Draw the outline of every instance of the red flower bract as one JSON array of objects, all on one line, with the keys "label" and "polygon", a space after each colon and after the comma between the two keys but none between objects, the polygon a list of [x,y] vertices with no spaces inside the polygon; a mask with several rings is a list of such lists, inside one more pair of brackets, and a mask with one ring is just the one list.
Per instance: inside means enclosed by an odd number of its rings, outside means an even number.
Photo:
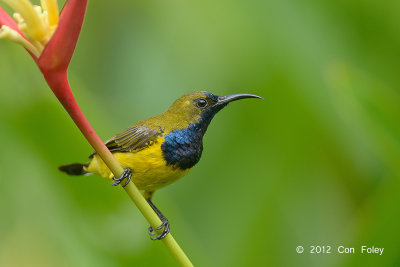
[{"label": "red flower bract", "polygon": [[66,3],[61,13],[57,29],[52,37],[44,49],[41,55],[37,61],[37,63],[42,72],[50,70],[57,70],[62,71],[67,69],[73,54],[81,29],[87,5],[87,0],[68,0]]}]

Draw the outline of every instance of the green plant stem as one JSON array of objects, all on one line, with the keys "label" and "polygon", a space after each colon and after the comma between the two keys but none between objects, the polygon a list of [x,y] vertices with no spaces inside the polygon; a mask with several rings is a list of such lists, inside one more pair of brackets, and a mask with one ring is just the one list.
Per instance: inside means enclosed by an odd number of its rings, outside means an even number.
[{"label": "green plant stem", "polygon": [[[152,225],[153,228],[160,225],[161,221],[148,204],[142,195],[132,181],[125,188],[125,190],[129,196],[139,209],[148,222]],[[189,259],[174,238],[170,232],[162,240],[164,244],[168,249],[176,260],[181,266],[193,266]]]},{"label": "green plant stem", "polygon": [[[73,95],[69,85],[66,73],[62,72],[58,73],[51,73],[51,75],[44,75],[50,87],[53,91],[82,133],[116,178],[117,177],[122,176],[123,169],[91,126],[78,105]],[[162,222],[147,202],[141,193],[132,181],[124,188],[124,189],[143,215],[153,228],[158,227]],[[189,259],[170,233],[169,233],[162,240],[165,245],[176,260],[181,266],[193,266]]]}]

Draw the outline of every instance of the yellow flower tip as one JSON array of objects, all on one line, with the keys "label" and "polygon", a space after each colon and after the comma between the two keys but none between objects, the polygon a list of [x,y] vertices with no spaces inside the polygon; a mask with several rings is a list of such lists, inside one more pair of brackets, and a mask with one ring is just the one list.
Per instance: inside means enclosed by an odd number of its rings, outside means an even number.
[{"label": "yellow flower tip", "polygon": [[19,13],[15,12],[13,15],[14,20],[18,23],[16,24],[20,24],[24,23],[24,21],[22,17]]},{"label": "yellow flower tip", "polygon": [[[17,23],[19,28],[29,40],[29,41],[14,31],[20,38],[16,39],[11,37],[9,29],[3,30],[3,36],[9,36],[1,39],[14,39],[13,43],[14,42],[24,45],[24,47],[30,50],[35,56],[39,56],[57,28],[59,16],[58,13],[58,7],[57,0],[41,0],[41,6],[32,5],[31,0],[2,0],[17,12],[13,14],[13,17]],[[18,42],[15,41],[18,39]]]},{"label": "yellow flower tip", "polygon": [[59,16],[59,12],[57,0],[41,0],[41,4],[43,8],[43,10],[47,12],[48,14],[48,24],[49,26],[53,26],[58,24]]},{"label": "yellow flower tip", "polygon": [[42,22],[39,17],[38,17],[33,5],[32,4],[29,0],[4,0],[8,5],[21,15],[25,22],[28,26],[28,32],[25,33],[29,38],[34,39],[39,39],[43,37],[44,33]]},{"label": "yellow flower tip", "polygon": [[0,39],[2,39],[10,41],[19,44],[23,46],[31,52],[37,57],[41,56],[40,55],[40,52],[28,41],[16,31],[12,29],[5,25],[3,25],[0,29]]},{"label": "yellow flower tip", "polygon": [[1,29],[0,27],[0,39],[8,40],[14,42],[19,43],[21,38],[23,38],[19,33],[5,25],[2,25]]}]

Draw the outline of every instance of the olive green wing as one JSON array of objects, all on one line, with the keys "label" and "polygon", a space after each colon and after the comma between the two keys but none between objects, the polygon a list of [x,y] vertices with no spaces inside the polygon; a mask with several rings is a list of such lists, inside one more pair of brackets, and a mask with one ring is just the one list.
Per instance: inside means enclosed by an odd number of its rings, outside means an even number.
[{"label": "olive green wing", "polygon": [[[125,130],[111,138],[111,139],[105,142],[106,147],[113,153],[118,152],[131,152],[142,149],[151,145],[156,141],[158,137],[162,135],[163,131],[161,128],[157,129],[150,128],[146,126],[131,126]],[[96,153],[94,152],[89,156],[91,157]]]}]

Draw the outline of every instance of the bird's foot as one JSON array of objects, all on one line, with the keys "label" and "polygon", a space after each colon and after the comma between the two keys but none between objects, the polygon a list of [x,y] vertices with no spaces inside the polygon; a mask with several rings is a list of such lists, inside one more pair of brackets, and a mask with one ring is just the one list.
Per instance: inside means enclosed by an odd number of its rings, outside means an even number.
[{"label": "bird's foot", "polygon": [[[162,224],[156,228],[151,227],[151,225],[148,229],[148,232],[151,237],[149,237],[153,240],[160,240],[162,239],[169,233],[170,229],[170,225],[168,219],[165,217],[161,218]],[[157,234],[156,230],[157,231],[160,230],[162,229],[161,233]]]},{"label": "bird's foot", "polygon": [[113,186],[117,186],[118,185],[125,179],[127,179],[124,185],[122,186],[124,187],[129,183],[132,175],[132,172],[130,168],[125,166],[124,171],[121,176],[117,178],[115,177],[111,178],[114,180],[114,183],[112,183]]}]

